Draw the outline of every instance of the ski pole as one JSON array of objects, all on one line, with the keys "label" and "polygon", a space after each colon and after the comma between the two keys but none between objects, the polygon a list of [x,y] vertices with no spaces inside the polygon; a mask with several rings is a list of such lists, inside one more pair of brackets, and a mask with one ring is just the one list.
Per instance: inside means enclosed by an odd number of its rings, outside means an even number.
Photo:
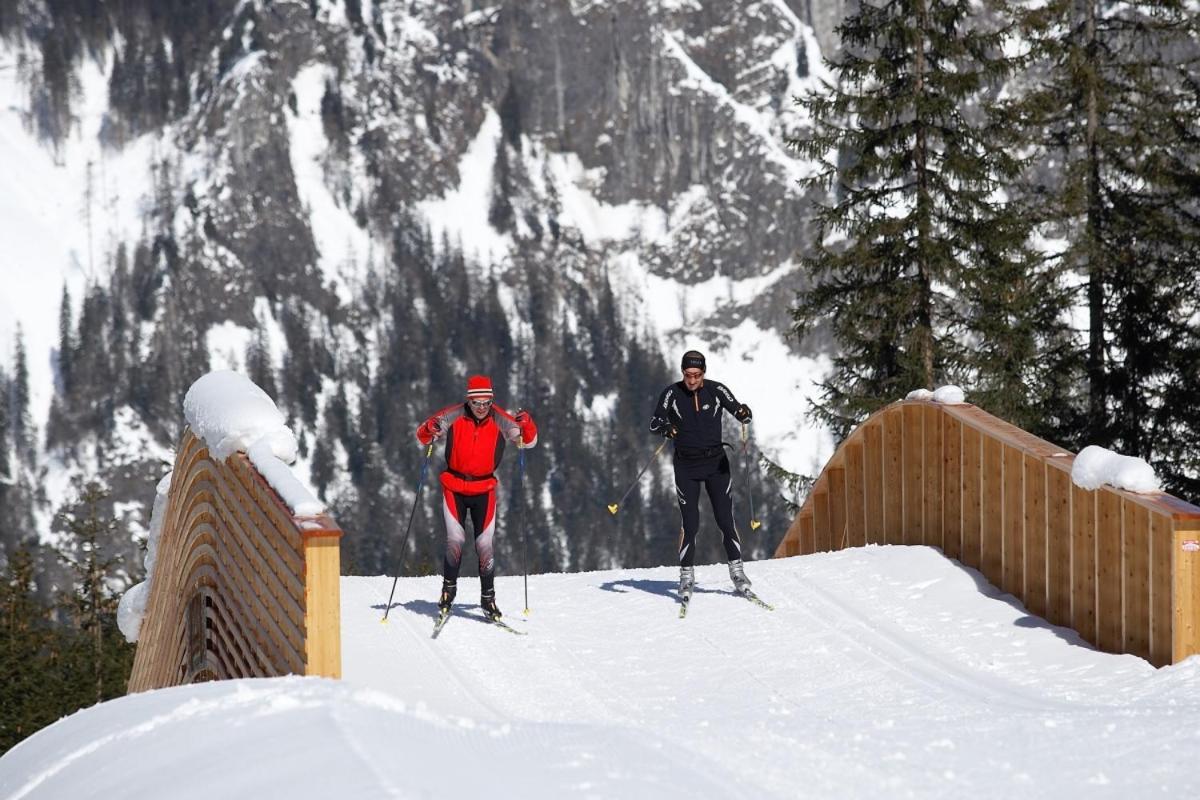
[{"label": "ski pole", "polygon": [[617,503],[609,504],[607,507],[611,515],[616,515],[619,509],[620,503],[624,501],[629,494],[637,484],[642,475],[650,465],[658,456],[665,447],[668,440],[664,438],[664,440],[651,457],[641,469],[633,481],[621,497]]},{"label": "ski pole", "polygon": [[743,467],[746,474],[746,481],[750,512],[750,526],[752,531],[758,529],[762,523],[755,517],[753,499],[753,491],[752,484],[749,477],[748,460],[748,436],[749,422],[742,424],[741,435],[742,439]]},{"label": "ski pole", "polygon": [[425,479],[429,463],[434,447],[435,442],[431,441],[427,448],[416,489],[416,494],[408,522],[401,550],[400,565],[397,571],[381,623],[386,625],[399,577],[403,570],[411,528]]},{"label": "ski pole", "polygon": [[519,467],[517,484],[515,488],[516,501],[520,504],[518,511],[518,523],[521,527],[523,554],[522,562],[523,570],[525,605],[524,614],[528,615],[530,611],[528,599],[528,554],[527,533],[525,523],[524,505],[521,501],[521,491],[523,487],[525,471],[525,447],[518,447],[518,463]]}]

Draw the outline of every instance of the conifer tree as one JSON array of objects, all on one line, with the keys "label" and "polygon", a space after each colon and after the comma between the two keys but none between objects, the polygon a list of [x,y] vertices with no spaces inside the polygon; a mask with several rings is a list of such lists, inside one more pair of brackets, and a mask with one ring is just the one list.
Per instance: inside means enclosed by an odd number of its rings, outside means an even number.
[{"label": "conifer tree", "polygon": [[64,282],[60,305],[58,363],[60,384],[64,393],[69,393],[72,388],[74,342],[73,344],[74,329],[72,307],[68,289]]},{"label": "conifer tree", "polygon": [[106,553],[116,552],[114,539],[118,531],[118,523],[101,508],[110,494],[97,483],[91,482],[80,488],[77,503],[58,515],[58,522],[68,535],[56,552],[74,579],[74,591],[63,598],[63,604],[83,637],[67,667],[79,683],[81,704],[101,702],[106,699],[123,695],[132,659],[133,648],[125,642],[116,625],[116,612],[119,601],[118,572],[122,565],[122,557]]},{"label": "conifer tree", "polygon": [[[10,420],[9,381],[3,369],[0,369],[0,482],[7,482],[13,474],[10,458],[11,429]],[[0,493],[0,510],[3,510],[2,495]]]},{"label": "conifer tree", "polygon": [[1028,188],[1044,210],[1044,228],[1048,239],[1066,241],[1060,253],[1062,268],[1077,273],[1082,292],[1077,304],[1087,311],[1087,341],[1077,348],[1085,365],[1084,396],[1074,401],[1084,420],[1074,432],[1073,445],[1097,444],[1153,460],[1171,488],[1200,490],[1200,406],[1185,387],[1195,385],[1200,343],[1196,297],[1200,295],[1200,227],[1200,80],[1200,14],[1188,0],[1050,0],[1027,13],[1022,21],[1041,61],[1040,79],[1023,93],[1015,115],[1052,170],[1043,170]]},{"label": "conifer tree", "polygon": [[38,598],[33,556],[28,547],[23,545],[8,554],[4,570],[0,577],[0,674],[5,677],[0,683],[0,755],[28,736],[56,720],[61,714],[61,707],[56,696],[58,675],[48,670],[47,658],[53,638],[49,623],[49,610]]},{"label": "conifer tree", "polygon": [[32,466],[35,455],[36,432],[30,414],[31,398],[29,384],[29,376],[26,353],[22,331],[19,325],[17,329],[11,394],[12,400],[10,424],[12,428],[14,446],[18,455],[18,459],[28,465]]},{"label": "conifer tree", "polygon": [[[1027,317],[1055,313],[1026,308],[995,288],[991,276],[998,270],[1036,300],[1059,301],[1053,276],[1039,273],[1027,247],[1028,225],[1020,209],[1006,201],[1001,189],[1020,173],[1021,163],[993,121],[988,95],[1022,63],[1019,57],[1004,55],[1008,27],[988,23],[968,0],[895,0],[863,3],[838,28],[843,52],[831,66],[838,84],[797,100],[814,119],[813,133],[788,142],[799,153],[818,162],[817,170],[802,185],[830,192],[830,200],[815,212],[819,231],[813,254],[803,262],[813,281],[793,311],[797,335],[829,325],[838,345],[833,372],[824,384],[817,415],[840,432],[876,408],[915,389],[947,381],[994,387],[993,398],[1022,397],[1021,390],[998,391],[1036,362],[1040,345]],[[983,355],[977,346],[983,335],[999,331],[1014,337],[997,352]],[[1008,416],[1020,416],[1019,409],[996,409]]]}]

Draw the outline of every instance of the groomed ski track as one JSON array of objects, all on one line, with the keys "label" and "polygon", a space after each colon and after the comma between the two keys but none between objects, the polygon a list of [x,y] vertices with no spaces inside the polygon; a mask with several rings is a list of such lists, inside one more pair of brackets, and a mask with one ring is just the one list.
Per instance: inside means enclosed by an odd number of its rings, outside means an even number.
[{"label": "groomed ski track", "polygon": [[[521,576],[498,578],[498,599],[510,625],[531,635],[516,637],[485,622],[478,607],[478,582],[462,578],[454,614],[437,640],[431,640],[439,577],[400,579],[387,624],[380,623],[392,578],[342,578],[343,676],[347,684],[386,692],[453,733],[448,739],[462,758],[463,773],[445,776],[452,796],[469,796],[479,770],[503,780],[502,796],[704,797],[1057,796],[1123,796],[1157,786],[1159,777],[1177,789],[1189,762],[1200,740],[1200,659],[1158,671],[1139,658],[1095,652],[1068,629],[1052,627],[985,582],[977,573],[923,547],[868,547],[844,552],[751,563],[747,569],[757,593],[776,608],[769,612],[733,594],[724,565],[699,566],[689,616],[679,619],[674,568],[530,576],[530,615],[524,615]],[[437,786],[436,776],[421,774],[415,785]]]}]

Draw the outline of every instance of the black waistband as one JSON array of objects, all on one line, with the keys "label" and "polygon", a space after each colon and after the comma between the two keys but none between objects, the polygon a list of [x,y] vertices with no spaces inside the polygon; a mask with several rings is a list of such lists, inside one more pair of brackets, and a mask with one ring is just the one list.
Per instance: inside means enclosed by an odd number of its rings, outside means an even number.
[{"label": "black waistband", "polygon": [[693,447],[677,445],[675,449],[675,457],[682,460],[700,460],[714,458],[723,455],[725,444],[712,447]]},{"label": "black waistband", "polygon": [[467,474],[453,469],[447,468],[446,471],[458,478],[469,481],[481,481],[495,478],[494,473],[489,473],[485,475],[476,476]]}]

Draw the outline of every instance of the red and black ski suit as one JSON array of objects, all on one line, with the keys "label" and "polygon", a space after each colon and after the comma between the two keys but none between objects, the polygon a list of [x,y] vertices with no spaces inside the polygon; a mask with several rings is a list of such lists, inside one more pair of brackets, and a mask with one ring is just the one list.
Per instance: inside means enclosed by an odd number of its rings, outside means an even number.
[{"label": "red and black ski suit", "polygon": [[491,594],[494,583],[494,542],[497,479],[494,473],[499,466],[507,441],[524,448],[534,447],[537,440],[537,428],[528,414],[519,421],[498,405],[493,404],[483,419],[476,419],[467,403],[447,407],[435,413],[418,427],[416,435],[421,444],[428,446],[440,433],[445,435],[446,469],[439,475],[443,493],[443,510],[446,528],[446,546],[444,560],[444,576],[447,581],[456,582],[461,564],[463,548],[466,540],[465,525],[467,513],[472,516],[482,593]]}]

